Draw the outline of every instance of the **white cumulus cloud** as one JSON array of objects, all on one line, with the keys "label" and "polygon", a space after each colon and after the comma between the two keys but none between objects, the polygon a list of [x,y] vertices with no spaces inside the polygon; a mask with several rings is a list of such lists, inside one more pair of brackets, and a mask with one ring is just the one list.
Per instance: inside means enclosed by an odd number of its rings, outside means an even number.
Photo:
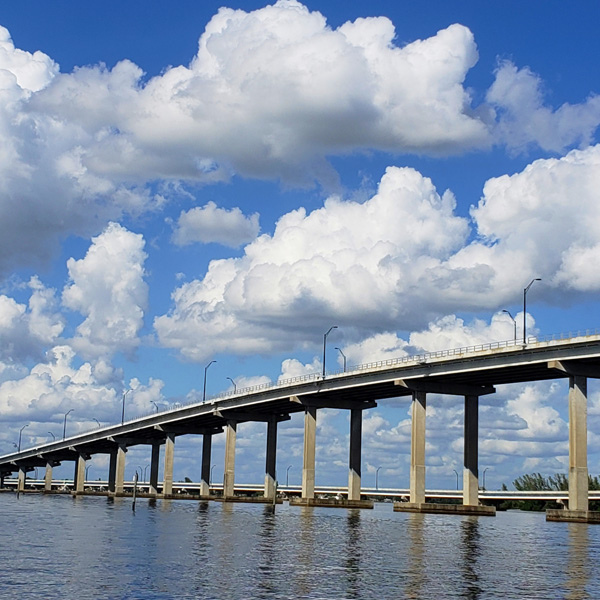
[{"label": "white cumulus cloud", "polygon": [[86,317],[77,327],[76,335],[70,342],[83,356],[104,356],[119,351],[130,353],[136,349],[139,343],[138,333],[143,325],[144,312],[147,302],[148,287],[144,280],[144,264],[146,257],[143,236],[133,233],[115,223],[110,223],[102,234],[93,239],[85,257],[79,260],[71,259],[67,263],[70,281],[63,291],[62,300],[65,307],[79,312]]},{"label": "white cumulus cloud", "polygon": [[186,211],[182,211],[178,219],[172,238],[176,245],[182,246],[194,243],[216,243],[235,248],[252,241],[259,234],[259,215],[255,213],[246,217],[238,207],[229,210],[220,208],[213,202],[209,202],[202,207],[196,207]]}]

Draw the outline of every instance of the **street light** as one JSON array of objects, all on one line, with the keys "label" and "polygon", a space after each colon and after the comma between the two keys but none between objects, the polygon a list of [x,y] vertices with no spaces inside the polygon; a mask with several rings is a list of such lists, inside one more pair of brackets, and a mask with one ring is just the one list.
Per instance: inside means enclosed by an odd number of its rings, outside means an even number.
[{"label": "street light", "polygon": [[376,469],[376,482],[375,480],[376,486],[376,490],[378,490],[378,475],[379,471],[382,467],[381,466]]},{"label": "street light", "polygon": [[149,464],[145,466],[144,469],[143,483],[146,483],[146,476],[147,470],[150,466],[150,464]]},{"label": "street light", "polygon": [[293,465],[289,465],[286,470],[286,487],[290,486],[289,485],[289,470],[292,466]]},{"label": "street light", "polygon": [[212,360],[211,362],[207,364],[204,370],[203,394],[203,398],[202,402],[204,403],[206,399],[206,387],[207,371],[210,366],[214,363],[216,362],[216,360]]},{"label": "street light", "polygon": [[101,425],[99,421],[95,418],[92,419],[97,423],[99,428],[101,427]]},{"label": "street light", "polygon": [[535,278],[524,288],[523,297],[523,344],[526,345],[526,296],[528,291],[535,281],[541,281],[541,278]]},{"label": "street light", "polygon": [[503,308],[502,312],[508,314],[513,323],[514,331],[514,340],[516,343],[517,338],[516,321],[512,315],[508,310],[504,309]]},{"label": "street light", "polygon": [[213,464],[211,467],[210,471],[209,480],[209,485],[211,484],[213,477],[212,472],[213,474],[213,469],[217,466]]},{"label": "street light", "polygon": [[125,423],[124,422],[125,408],[125,400],[127,393],[128,393],[133,390],[129,389],[123,393],[122,402],[122,417],[121,424]]},{"label": "street light", "polygon": [[337,326],[333,326],[329,328],[329,330],[324,334],[323,345],[323,353],[322,370],[322,374],[323,378],[325,378],[326,366],[325,362],[326,360],[326,343],[327,337],[332,330],[338,328]]},{"label": "street light", "polygon": [[151,404],[153,404],[156,410],[156,414],[157,413],[159,412],[159,408],[156,402],[151,400]]},{"label": "street light", "polygon": [[485,480],[486,471],[491,468],[490,467],[486,467],[483,472],[482,481],[482,491],[486,491]]},{"label": "street light", "polygon": [[18,445],[18,452],[20,452],[21,448],[21,440],[22,432],[24,429],[24,428],[28,427],[28,424],[26,424],[20,429]]},{"label": "street light", "polygon": [[70,409],[67,413],[65,413],[64,417],[63,436],[63,441],[66,437],[66,425],[67,417],[70,413],[74,411],[74,409]]},{"label": "street light", "polygon": [[342,350],[338,347],[335,347],[336,350],[338,350],[343,358],[343,369],[344,373],[346,372],[346,368],[347,360],[345,355]]},{"label": "street light", "polygon": [[234,390],[233,389],[234,394],[236,393],[237,389],[236,383],[235,382],[232,378],[228,377],[225,378],[228,379],[233,384]]},{"label": "street light", "polygon": [[454,469],[453,470],[456,475],[456,489],[459,490],[459,476],[458,472]]},{"label": "street light", "polygon": [[50,431],[48,432],[52,437],[54,442],[56,439],[55,435],[51,432]]}]

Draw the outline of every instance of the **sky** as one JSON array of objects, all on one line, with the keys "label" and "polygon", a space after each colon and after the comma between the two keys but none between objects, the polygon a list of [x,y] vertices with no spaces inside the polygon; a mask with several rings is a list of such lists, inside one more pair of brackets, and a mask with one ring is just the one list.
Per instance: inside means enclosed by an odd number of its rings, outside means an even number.
[{"label": "sky", "polygon": [[[326,370],[393,357],[511,339],[527,334],[537,337],[597,328],[600,246],[600,70],[600,7],[596,1],[525,3],[358,1],[200,2],[86,2],[25,0],[0,7],[0,455],[38,444],[120,421],[124,397],[126,419],[201,399],[205,384],[207,395],[322,370],[323,334],[336,325],[327,339]],[[480,473],[486,470],[486,488],[497,488],[524,473],[568,471],[567,387],[564,380],[499,387],[480,403]],[[408,487],[410,454],[410,401],[392,398],[363,414],[363,486]],[[463,398],[429,395],[427,419],[427,487],[454,488],[462,465]],[[316,485],[348,483],[348,413],[321,409],[318,416]],[[254,484],[264,480],[265,423],[239,425],[235,480]],[[303,415],[279,425],[278,480],[301,483]],[[200,479],[201,436],[183,436],[176,442],[175,479]],[[600,474],[600,390],[589,381],[589,472]],[[126,476],[146,470],[151,449],[141,445],[128,451]],[[214,480],[222,480],[224,435],[214,437]],[[107,456],[97,455],[89,463],[89,478],[107,478]],[[73,465],[65,463],[55,473],[71,478]],[[527,293],[527,315],[523,314],[523,289],[537,278]]]}]

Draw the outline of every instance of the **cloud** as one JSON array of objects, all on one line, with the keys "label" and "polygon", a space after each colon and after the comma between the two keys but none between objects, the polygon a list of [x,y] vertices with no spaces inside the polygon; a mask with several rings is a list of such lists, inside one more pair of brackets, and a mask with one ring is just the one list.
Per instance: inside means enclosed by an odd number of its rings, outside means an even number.
[{"label": "cloud", "polygon": [[556,110],[544,104],[542,80],[528,68],[519,69],[509,61],[503,61],[496,70],[495,80],[487,93],[487,101],[496,108],[499,117],[496,127],[497,143],[504,143],[512,150],[523,151],[534,145],[546,151],[562,152],[574,144],[584,147],[592,143],[594,133],[600,124],[600,95],[591,95],[584,103],[573,105],[566,103]]},{"label": "cloud", "polygon": [[430,180],[409,168],[388,168],[374,197],[361,204],[331,196],[322,208],[307,214],[302,208],[291,212],[280,219],[272,236],[263,234],[245,248],[243,257],[211,262],[204,280],[185,283],[172,294],[174,306],[170,313],[155,319],[155,328],[163,345],[178,348],[187,357],[206,357],[206,351],[267,352],[277,348],[286,349],[307,339],[309,331],[324,331],[333,321],[340,327],[374,329],[393,322],[398,326],[408,322],[419,311],[421,320],[427,311],[422,304],[417,307],[407,292],[413,293],[423,275],[464,245],[468,230],[467,220],[453,214],[455,199],[450,192],[438,195]]},{"label": "cloud", "polygon": [[205,206],[192,208],[188,211],[182,211],[177,222],[172,238],[173,242],[179,246],[189,245],[196,242],[205,243],[217,243],[234,248],[250,242],[257,237],[259,230],[259,216],[257,212],[250,216],[245,216],[239,208],[229,210],[218,208],[214,202],[208,202]]},{"label": "cloud", "polygon": [[69,259],[67,263],[70,281],[63,290],[62,299],[64,307],[80,312],[86,318],[78,325],[75,337],[69,342],[78,352],[87,357],[106,356],[118,351],[132,353],[139,344],[138,334],[143,324],[144,311],[147,301],[148,287],[144,280],[144,264],[146,257],[143,236],[133,233],[115,223],[110,223],[102,234],[92,239],[92,243],[84,258],[79,260]]},{"label": "cloud", "polygon": [[[0,360],[14,364],[18,364],[30,358],[40,359],[49,344],[54,344],[63,331],[64,325],[64,319],[57,311],[57,306],[54,290],[45,287],[35,275],[29,281],[27,286],[32,291],[27,305],[21,304],[6,295],[0,295],[0,338],[2,342],[0,346]],[[0,372],[0,380],[3,378]]]}]

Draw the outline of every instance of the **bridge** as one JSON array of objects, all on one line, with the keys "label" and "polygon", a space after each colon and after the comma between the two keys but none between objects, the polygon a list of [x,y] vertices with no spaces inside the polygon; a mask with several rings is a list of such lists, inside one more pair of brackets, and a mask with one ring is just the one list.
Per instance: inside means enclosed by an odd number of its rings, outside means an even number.
[{"label": "bridge", "polygon": [[[65,461],[74,461],[73,493],[85,494],[85,466],[91,455],[103,453],[110,456],[107,484],[109,493],[117,496],[125,494],[124,472],[127,448],[141,444],[151,446],[149,496],[168,498],[173,496],[173,468],[175,439],[183,435],[203,435],[200,497],[209,499],[212,436],[226,431],[223,500],[235,500],[235,449],[238,423],[252,421],[267,423],[264,501],[272,501],[276,492],[275,473],[278,423],[289,419],[292,413],[304,412],[304,445],[301,493],[297,503],[307,505],[320,504],[315,492],[315,459],[317,414],[320,408],[350,410],[349,480],[345,499],[337,501],[340,506],[369,506],[361,487],[362,411],[377,407],[377,400],[410,397],[412,402],[412,426],[409,501],[395,504],[394,509],[416,512],[440,512],[439,506],[426,502],[425,473],[425,445],[427,393],[464,396],[464,459],[462,505],[447,505],[447,511],[460,514],[493,514],[493,507],[481,506],[478,471],[478,413],[480,396],[494,393],[496,385],[556,379],[569,379],[569,474],[568,509],[547,516],[553,519],[597,522],[600,514],[589,511],[587,452],[587,378],[600,378],[600,333],[596,331],[574,336],[493,343],[376,362],[353,367],[344,372],[313,374],[218,395],[202,402],[181,406],[5,455],[0,457],[0,488],[4,486],[4,478],[17,472],[17,491],[25,490],[26,473],[37,467],[46,467],[45,491],[51,491],[53,467]],[[158,482],[160,452],[165,453],[162,486]]]}]

